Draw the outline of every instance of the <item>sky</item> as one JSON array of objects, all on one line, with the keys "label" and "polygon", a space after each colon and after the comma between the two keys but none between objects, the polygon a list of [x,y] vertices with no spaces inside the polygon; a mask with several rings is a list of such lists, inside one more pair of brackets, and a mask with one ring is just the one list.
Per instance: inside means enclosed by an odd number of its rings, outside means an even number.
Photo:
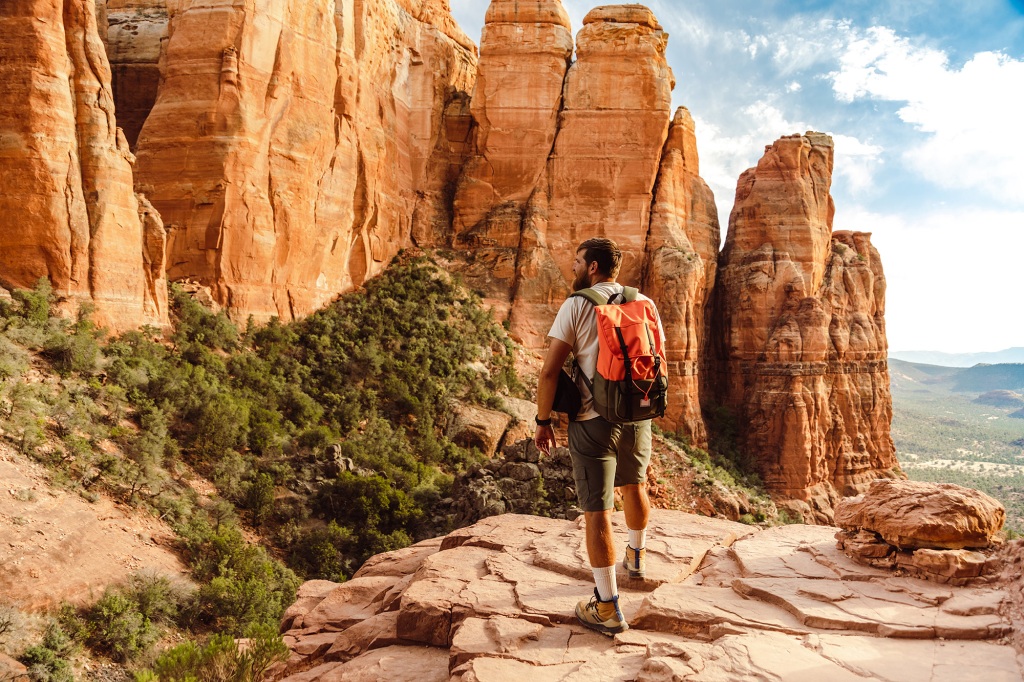
[{"label": "sky", "polygon": [[[767,146],[783,135],[815,130],[833,135],[836,152],[832,191],[837,209],[833,229],[870,232],[882,258],[887,281],[886,324],[891,351],[984,352],[1024,345],[1024,307],[1021,303],[1024,239],[1024,0],[892,0],[888,2],[803,0],[645,0],[669,35],[667,57],[675,76],[674,106],[687,106],[695,118],[702,176],[714,191],[724,234],[740,172],[755,165]],[[479,42],[487,0],[451,0],[453,14],[470,37]],[[563,0],[576,34],[586,13],[601,1]]]}]

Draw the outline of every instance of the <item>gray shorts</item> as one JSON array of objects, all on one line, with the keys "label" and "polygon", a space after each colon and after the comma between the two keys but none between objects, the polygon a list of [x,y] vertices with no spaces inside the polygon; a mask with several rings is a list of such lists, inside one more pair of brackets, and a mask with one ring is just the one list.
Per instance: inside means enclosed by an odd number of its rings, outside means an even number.
[{"label": "gray shorts", "polygon": [[584,511],[593,512],[612,509],[614,505],[614,487],[644,482],[651,455],[652,432],[650,420],[629,424],[613,424],[600,417],[568,424],[568,441],[579,502]]}]

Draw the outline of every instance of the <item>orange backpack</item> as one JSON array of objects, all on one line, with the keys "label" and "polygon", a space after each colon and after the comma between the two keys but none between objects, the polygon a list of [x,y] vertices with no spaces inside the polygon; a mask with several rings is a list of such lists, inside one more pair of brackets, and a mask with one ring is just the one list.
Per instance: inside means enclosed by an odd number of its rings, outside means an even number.
[{"label": "orange backpack", "polygon": [[663,416],[667,408],[667,387],[666,362],[658,316],[653,304],[648,300],[637,300],[638,289],[625,287],[621,294],[614,294],[605,301],[603,296],[594,289],[583,289],[570,295],[586,299],[594,305],[597,319],[599,343],[597,370],[592,380],[583,373],[584,379],[594,398],[594,409],[606,420],[613,423],[630,423]]}]

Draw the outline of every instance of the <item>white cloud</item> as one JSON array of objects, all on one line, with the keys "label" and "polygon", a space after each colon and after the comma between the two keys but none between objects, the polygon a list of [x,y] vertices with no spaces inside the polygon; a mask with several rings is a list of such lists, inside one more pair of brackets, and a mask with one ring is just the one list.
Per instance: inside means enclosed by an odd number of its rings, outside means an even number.
[{"label": "white cloud", "polygon": [[844,182],[846,190],[853,194],[861,194],[873,188],[874,184],[873,180],[879,166],[883,163],[882,156],[884,151],[883,147],[863,142],[855,137],[841,134],[832,134],[835,145],[835,154],[833,192],[839,182]]},{"label": "white cloud", "polygon": [[1024,211],[941,209],[920,216],[882,215],[854,207],[836,212],[835,229],[873,232],[872,241],[880,253],[887,279],[887,336],[891,350],[937,350],[949,352],[992,351],[1024,345],[1024,318],[1017,313],[1013,302],[1019,289],[1019,263],[1024,244]]},{"label": "white cloud", "polygon": [[[732,207],[737,179],[743,171],[756,165],[765,147],[784,135],[802,133],[813,128],[802,121],[790,119],[781,109],[768,101],[758,101],[742,109],[741,115],[727,130],[716,124],[695,116],[696,133],[701,161],[701,175],[713,190],[724,227]],[[872,188],[874,175],[882,161],[883,148],[848,135],[834,134],[835,150],[835,182],[845,182],[845,188],[852,194],[862,193]]]},{"label": "white cloud", "polygon": [[783,135],[803,132],[808,129],[803,122],[790,121],[780,109],[766,101],[757,101],[743,109],[728,131],[716,124],[695,116],[696,134],[701,162],[700,173],[714,192],[724,230],[727,225],[734,197],[737,179],[743,171],[755,165],[766,147]]},{"label": "white cloud", "polygon": [[802,88],[802,84],[796,81],[792,81],[786,85],[786,90],[790,93],[794,93],[799,92]]},{"label": "white cloud", "polygon": [[1024,179],[1019,171],[1020,161],[1024,156],[1024,129],[1019,122],[1019,111],[1024,98],[1024,62],[993,52],[977,53],[959,69],[951,66],[945,52],[926,47],[918,47],[886,27],[873,27],[858,35],[853,35],[841,56],[839,69],[830,74],[836,98],[849,103],[862,98],[905,103],[898,113],[901,120],[927,135],[924,141],[914,144],[905,154],[905,161],[919,174],[941,187],[980,190],[1008,205],[1024,205]]}]

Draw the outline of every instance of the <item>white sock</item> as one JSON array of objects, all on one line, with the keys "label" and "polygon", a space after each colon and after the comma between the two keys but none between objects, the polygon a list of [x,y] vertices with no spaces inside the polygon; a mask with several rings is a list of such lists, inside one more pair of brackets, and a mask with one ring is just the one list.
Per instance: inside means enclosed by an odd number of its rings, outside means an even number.
[{"label": "white sock", "polygon": [[616,566],[612,565],[613,566],[598,568],[592,566],[592,570],[600,600],[603,601],[608,601],[617,595]]},{"label": "white sock", "polygon": [[646,535],[646,528],[638,530],[628,529],[628,543],[630,547],[636,550],[645,549]]}]

